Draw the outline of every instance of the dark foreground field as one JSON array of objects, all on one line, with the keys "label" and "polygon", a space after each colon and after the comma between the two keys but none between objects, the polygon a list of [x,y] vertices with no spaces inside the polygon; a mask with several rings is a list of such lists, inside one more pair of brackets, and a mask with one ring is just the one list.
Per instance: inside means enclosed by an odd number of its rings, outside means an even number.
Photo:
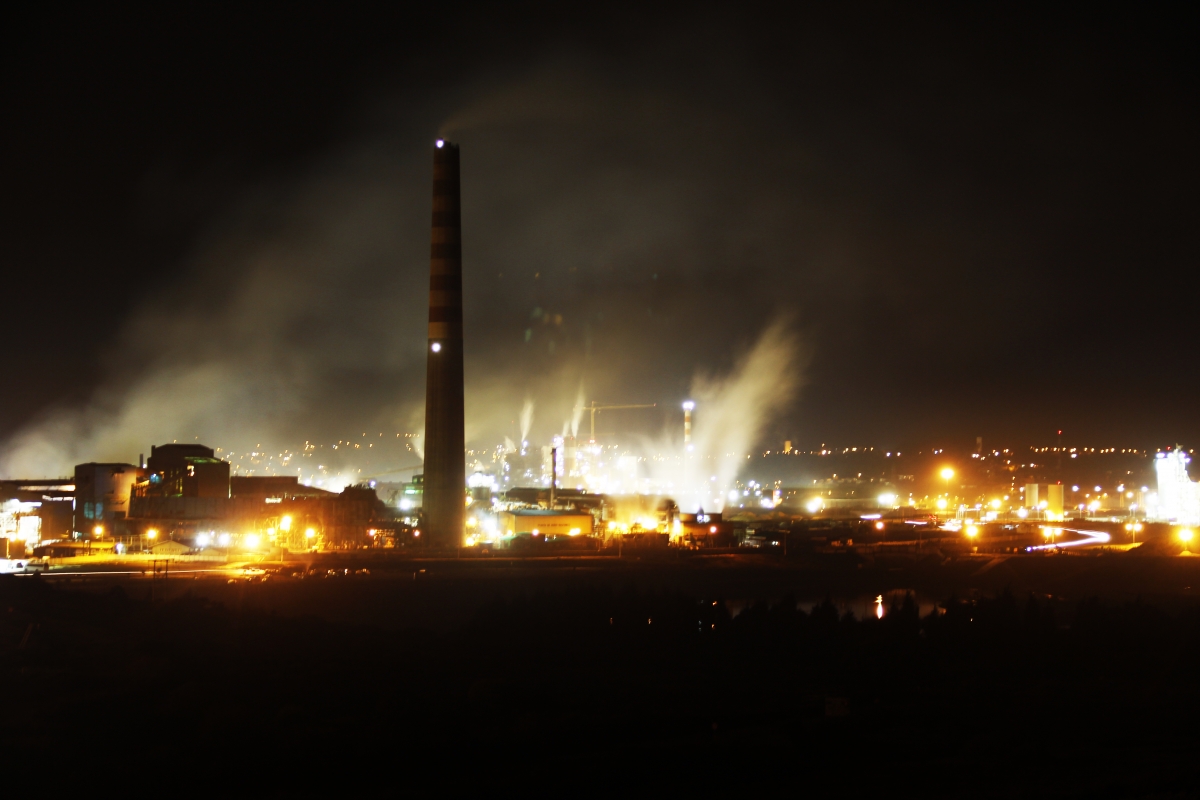
[{"label": "dark foreground field", "polygon": [[[1200,570],[1196,560],[1115,556],[865,562],[839,557],[786,562],[766,557],[644,561],[416,562],[373,568],[369,576],[236,582],[178,577],[151,590],[146,579],[0,578],[0,746],[10,781],[124,787],[133,794],[198,790],[206,784],[235,793],[277,794],[382,789],[393,794],[469,789],[509,793],[728,792],[763,786],[778,794],[1015,797],[1192,797],[1200,785],[1194,765],[1200,748],[1196,669],[1200,655],[1200,605],[1189,599]],[[889,592],[884,619],[849,615],[867,596]]]}]

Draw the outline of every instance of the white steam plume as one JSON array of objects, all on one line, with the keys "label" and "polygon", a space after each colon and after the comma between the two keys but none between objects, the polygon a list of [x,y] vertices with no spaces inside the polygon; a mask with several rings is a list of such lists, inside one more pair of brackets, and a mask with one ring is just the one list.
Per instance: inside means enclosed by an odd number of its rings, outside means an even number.
[{"label": "white steam plume", "polygon": [[577,438],[578,434],[578,430],[584,411],[585,397],[583,384],[581,381],[573,409],[570,424],[570,434],[572,438]]},{"label": "white steam plume", "polygon": [[521,431],[521,442],[524,443],[527,439],[533,420],[534,406],[534,401],[527,397],[524,402],[519,418]]},{"label": "white steam plume", "polygon": [[661,485],[676,486],[677,501],[682,509],[692,511],[702,508],[715,511],[723,510],[727,491],[733,486],[750,450],[757,445],[767,423],[787,407],[802,384],[803,354],[798,340],[785,321],[779,320],[767,327],[750,350],[739,360],[730,374],[720,379],[699,373],[692,382],[692,397],[696,403],[691,450],[685,451],[680,440],[672,435],[670,445],[661,449],[680,453],[679,457],[662,461],[657,477]]}]

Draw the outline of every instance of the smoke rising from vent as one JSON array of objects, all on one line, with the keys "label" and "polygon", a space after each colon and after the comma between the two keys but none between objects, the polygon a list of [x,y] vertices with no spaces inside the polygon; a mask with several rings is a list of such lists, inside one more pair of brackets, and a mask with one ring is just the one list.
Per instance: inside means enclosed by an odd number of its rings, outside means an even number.
[{"label": "smoke rising from vent", "polygon": [[585,409],[586,402],[583,383],[581,382],[572,411],[569,427],[569,433],[571,437],[578,437],[578,431]]},{"label": "smoke rising from vent", "polygon": [[720,377],[702,369],[696,374],[691,387],[691,397],[696,403],[691,448],[685,448],[681,430],[671,430],[663,440],[646,442],[645,455],[671,454],[667,457],[647,458],[653,482],[674,498],[682,510],[694,512],[698,510],[721,511],[746,459],[758,444],[769,423],[778,418],[789,407],[803,384],[803,371],[808,357],[787,320],[779,319],[767,326],[748,350],[744,352],[727,374]]},{"label": "smoke rising from vent", "polygon": [[520,439],[522,443],[527,441],[532,424],[534,411],[534,401],[530,398],[526,398],[520,412]]},{"label": "smoke rising from vent", "polygon": [[696,403],[691,452],[684,452],[683,493],[679,501],[682,508],[687,503],[719,511],[723,508],[726,497],[748,455],[757,447],[767,426],[787,409],[803,384],[804,355],[798,340],[785,321],[779,320],[768,326],[748,352],[743,355],[730,374],[720,378],[704,373],[698,374],[692,386],[691,396]]}]

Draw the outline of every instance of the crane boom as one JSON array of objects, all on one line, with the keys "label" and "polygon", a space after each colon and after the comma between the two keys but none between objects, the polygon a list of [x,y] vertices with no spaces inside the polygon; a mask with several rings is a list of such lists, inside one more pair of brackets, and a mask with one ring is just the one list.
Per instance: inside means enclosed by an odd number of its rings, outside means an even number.
[{"label": "crane boom", "polygon": [[654,408],[657,404],[630,404],[608,405],[598,405],[593,400],[590,405],[577,407],[576,410],[584,410],[590,412],[590,436],[589,443],[595,443],[595,415],[598,411],[611,410],[639,409]]}]

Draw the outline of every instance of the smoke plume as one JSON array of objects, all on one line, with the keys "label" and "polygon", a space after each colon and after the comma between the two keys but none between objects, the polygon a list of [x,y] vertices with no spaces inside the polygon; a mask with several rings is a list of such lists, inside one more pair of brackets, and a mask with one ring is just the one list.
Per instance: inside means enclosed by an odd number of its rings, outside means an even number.
[{"label": "smoke plume", "polygon": [[[785,140],[771,166],[745,155],[744,142],[761,127],[734,104],[718,115],[703,98],[644,83],[638,70],[614,71],[593,64],[552,62],[446,92],[458,111],[445,108],[446,99],[349,131],[340,145],[288,176],[244,187],[217,222],[195,233],[191,255],[116,329],[99,385],[86,403],[48,409],[0,447],[0,475],[64,475],[82,461],[131,461],[154,444],[197,441],[219,449],[242,474],[296,474],[306,479],[384,476],[419,466],[423,408],[432,133],[445,118],[463,148],[464,285],[467,447],[494,448],[519,425],[521,441],[547,442],[565,418],[577,435],[585,398],[613,404],[651,404],[676,409],[698,363],[716,371],[728,357],[728,344],[760,326],[763,302],[740,268],[748,251],[763,270],[796,263],[791,243],[828,227],[817,204],[784,202],[797,183]],[[730,381],[697,381],[697,443],[718,451],[745,450],[794,393],[781,330],[772,329]],[[621,435],[650,434],[665,423],[661,412],[605,416]],[[705,135],[695,136],[691,119],[706,118]],[[850,273],[839,263],[838,281],[850,285]],[[184,196],[192,189],[185,180],[172,190]],[[756,410],[733,411],[738,402],[756,404]],[[534,420],[534,402],[551,411]]]},{"label": "smoke plume", "polygon": [[526,398],[520,412],[520,423],[521,443],[527,441],[532,424],[534,411],[534,401],[530,398]]},{"label": "smoke plume", "polygon": [[655,480],[661,485],[674,487],[675,499],[684,511],[722,510],[740,470],[759,443],[767,426],[788,408],[803,383],[803,370],[806,356],[795,334],[785,320],[776,320],[765,328],[752,346],[740,358],[728,374],[719,377],[703,370],[697,373],[692,384],[692,398],[696,404],[693,420],[692,447],[685,450],[680,432],[652,446],[652,452],[671,453],[673,457],[650,460]]},{"label": "smoke plume", "polygon": [[570,436],[574,438],[578,438],[578,431],[581,420],[585,410],[585,402],[584,387],[581,381],[572,412],[569,428]]}]

